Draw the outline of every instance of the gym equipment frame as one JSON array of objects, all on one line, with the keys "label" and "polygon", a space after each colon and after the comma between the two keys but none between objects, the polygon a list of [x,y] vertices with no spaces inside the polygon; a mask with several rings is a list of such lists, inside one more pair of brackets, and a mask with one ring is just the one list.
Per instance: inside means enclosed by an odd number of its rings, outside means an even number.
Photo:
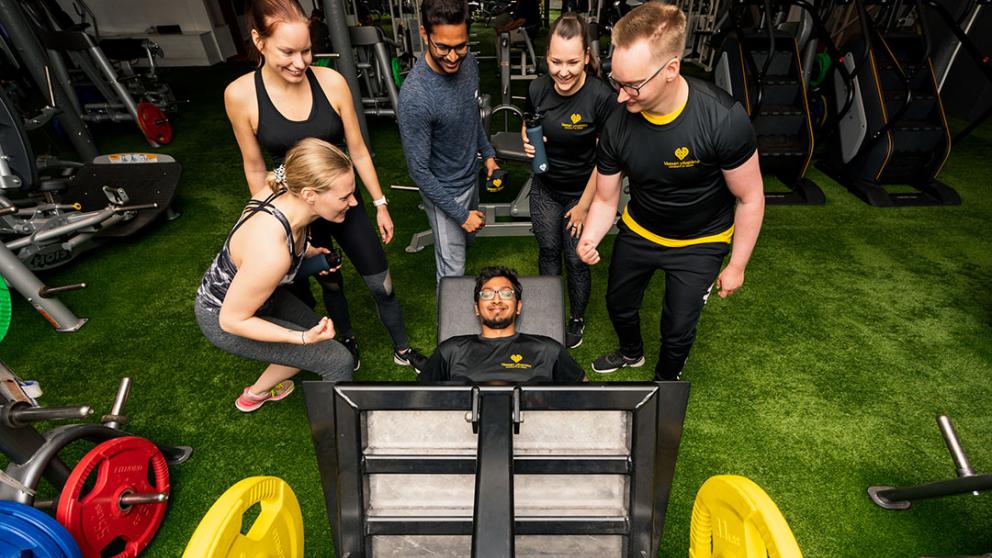
[{"label": "gym equipment frame", "polygon": [[637,557],[658,555],[690,385],[685,382],[567,386],[472,386],[332,383],[304,382],[306,403],[336,552],[341,556],[469,556],[476,558],[526,556],[536,547],[574,556]]},{"label": "gym equipment frame", "polygon": [[873,485],[868,488],[868,495],[874,503],[883,508],[891,510],[902,510],[909,509],[913,501],[969,493],[976,495],[983,491],[992,489],[992,474],[975,474],[963,449],[950,419],[946,416],[941,415],[936,418],[942,435],[956,467],[958,478],[949,480],[937,481],[915,486],[898,488],[889,486]]},{"label": "gym equipment frame", "polygon": [[[102,424],[86,423],[65,425],[40,433],[33,426],[33,422],[72,419],[83,419],[93,414],[94,410],[91,406],[53,407],[47,408],[37,406],[35,402],[22,391],[18,378],[0,362],[0,450],[9,460],[6,470],[0,477],[0,500],[10,500],[38,507],[55,504],[35,502],[35,490],[42,477],[60,489],[70,479],[71,471],[58,455],[70,443],[83,439],[96,442],[132,436],[122,428],[128,423],[123,411],[131,388],[131,379],[126,377],[121,380],[110,414],[103,416]],[[157,445],[169,464],[180,464],[189,459],[193,450],[187,446],[174,447]]]}]

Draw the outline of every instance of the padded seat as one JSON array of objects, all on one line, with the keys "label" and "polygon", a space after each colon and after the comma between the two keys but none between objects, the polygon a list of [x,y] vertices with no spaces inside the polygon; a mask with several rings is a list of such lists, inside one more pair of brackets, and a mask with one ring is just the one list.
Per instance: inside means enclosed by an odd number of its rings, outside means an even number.
[{"label": "padded seat", "polygon": [[517,131],[502,131],[491,136],[491,144],[496,152],[497,158],[514,161],[523,162],[529,162],[530,160],[524,151],[522,135]]},{"label": "padded seat", "polygon": [[[561,276],[529,276],[519,277],[523,291],[523,309],[517,323],[517,330],[526,333],[544,335],[552,338],[560,343],[564,342],[565,323],[563,290]],[[442,277],[438,292],[438,344],[453,336],[481,333],[479,320],[474,311],[474,298],[475,276]]]}]

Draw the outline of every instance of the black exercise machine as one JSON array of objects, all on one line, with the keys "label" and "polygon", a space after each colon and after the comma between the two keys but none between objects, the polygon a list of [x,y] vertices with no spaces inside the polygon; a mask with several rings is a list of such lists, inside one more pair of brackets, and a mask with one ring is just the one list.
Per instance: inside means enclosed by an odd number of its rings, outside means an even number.
[{"label": "black exercise machine", "polygon": [[[715,82],[739,101],[751,117],[756,134],[762,173],[776,176],[790,191],[765,191],[766,203],[781,204],[823,204],[825,199],[822,189],[805,176],[812,159],[815,144],[804,68],[800,53],[800,42],[805,43],[802,36],[797,37],[797,30],[776,24],[777,14],[795,6],[804,9],[803,23],[818,18],[815,8],[802,0],[796,1],[763,0],[759,1],[736,1],[730,10],[733,29],[726,35],[715,65]],[[762,7],[761,17],[754,21],[749,18],[755,5]]]},{"label": "black exercise machine", "polygon": [[[842,62],[853,77],[854,101],[849,111],[840,122],[834,148],[829,152],[825,170],[861,199],[874,206],[934,205],[958,205],[961,201],[956,191],[936,179],[951,152],[951,136],[938,90],[931,59],[934,48],[925,14],[926,2],[897,0],[881,2],[876,16],[870,16],[862,0],[853,0],[863,33],[845,44]],[[916,192],[890,191],[886,188],[893,185],[910,185]],[[866,60],[855,68],[855,60]]]}]

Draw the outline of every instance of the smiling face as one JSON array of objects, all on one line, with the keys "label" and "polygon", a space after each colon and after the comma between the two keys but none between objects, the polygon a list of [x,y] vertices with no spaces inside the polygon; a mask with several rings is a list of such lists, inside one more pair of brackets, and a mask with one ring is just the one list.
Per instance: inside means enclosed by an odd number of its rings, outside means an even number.
[{"label": "smiling face", "polygon": [[476,304],[476,312],[485,328],[503,330],[515,327],[515,321],[522,308],[522,302],[514,295],[509,300],[505,300],[498,294],[500,290],[508,289],[513,292],[513,283],[506,277],[498,276],[490,279],[483,284],[480,291],[491,290],[497,293],[491,300],[485,300],[480,297]]},{"label": "smiling face", "polygon": [[566,39],[554,33],[551,37],[547,55],[548,71],[559,93],[566,95],[573,93],[581,87],[585,79],[585,68],[589,61],[589,54],[583,46],[583,40],[579,35]]},{"label": "smiling face", "polygon": [[354,172],[350,170],[336,179],[333,187],[320,192],[310,188],[304,188],[301,193],[304,200],[311,205],[315,214],[328,221],[339,223],[344,221],[347,211],[358,204],[355,194],[355,179]]},{"label": "smiling face", "polygon": [[279,22],[272,25],[272,33],[263,39],[256,30],[252,29],[252,39],[256,47],[264,57],[264,65],[277,75],[289,83],[301,83],[305,78],[305,71],[312,61],[312,57],[309,28],[305,21]]},{"label": "smiling face", "polygon": [[452,75],[457,73],[469,50],[468,40],[469,42],[468,25],[464,23],[458,24],[434,24],[429,34],[423,26],[419,27],[422,38],[427,47],[429,65],[434,71],[443,75]]}]

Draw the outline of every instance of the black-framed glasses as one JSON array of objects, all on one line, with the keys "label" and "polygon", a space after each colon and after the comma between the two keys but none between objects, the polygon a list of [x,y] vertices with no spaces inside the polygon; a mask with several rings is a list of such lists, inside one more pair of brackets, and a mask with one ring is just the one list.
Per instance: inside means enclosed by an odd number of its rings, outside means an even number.
[{"label": "black-framed glasses", "polygon": [[609,82],[615,91],[620,91],[621,89],[631,97],[635,98],[639,96],[640,90],[674,60],[678,60],[678,56],[669,60],[662,65],[653,73],[647,78],[637,85],[632,85],[621,83],[614,79],[611,71],[607,77]]},{"label": "black-framed glasses", "polygon": [[440,57],[445,57],[453,51],[458,57],[465,56],[469,50],[469,46],[468,42],[461,43],[453,46],[440,44],[435,43],[428,35],[428,42],[435,50]]},{"label": "black-framed glasses", "polygon": [[497,290],[491,289],[483,289],[478,292],[479,298],[486,301],[493,300],[498,294],[500,299],[505,300],[512,300],[516,294],[513,288],[505,287]]}]

